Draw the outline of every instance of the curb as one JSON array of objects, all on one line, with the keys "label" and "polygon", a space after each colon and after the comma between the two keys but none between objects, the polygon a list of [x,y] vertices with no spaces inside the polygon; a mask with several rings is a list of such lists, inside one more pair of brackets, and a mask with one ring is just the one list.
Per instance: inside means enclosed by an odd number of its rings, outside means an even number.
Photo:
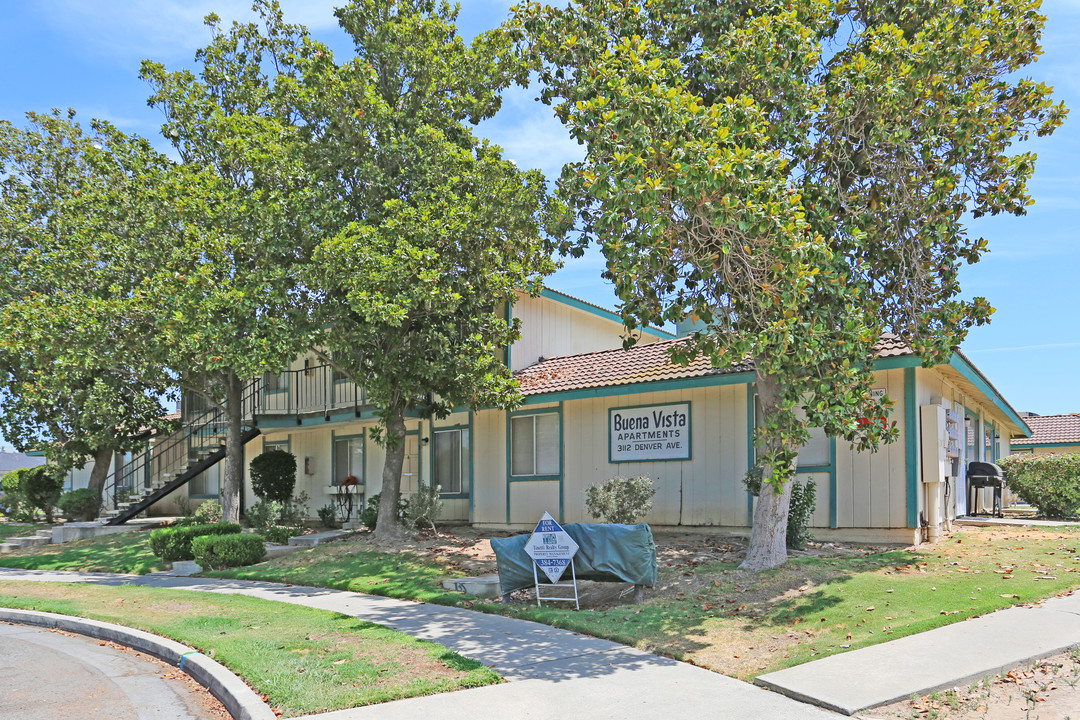
[{"label": "curb", "polygon": [[45,612],[0,608],[0,621],[62,630],[120,644],[147,654],[180,668],[205,688],[224,705],[235,720],[276,720],[275,712],[238,677],[222,665],[191,648],[175,641],[142,631],[100,621]]}]

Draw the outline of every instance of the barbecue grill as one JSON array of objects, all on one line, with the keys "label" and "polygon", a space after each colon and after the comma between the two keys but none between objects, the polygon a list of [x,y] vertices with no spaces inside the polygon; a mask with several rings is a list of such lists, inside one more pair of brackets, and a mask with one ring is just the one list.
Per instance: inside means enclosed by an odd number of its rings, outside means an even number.
[{"label": "barbecue grill", "polygon": [[978,515],[976,502],[979,490],[989,487],[993,488],[993,502],[989,515],[1003,518],[1002,507],[1002,491],[1005,485],[1005,477],[1002,468],[994,463],[980,462],[970,462],[967,467],[967,479],[969,491],[969,515],[974,516]]}]

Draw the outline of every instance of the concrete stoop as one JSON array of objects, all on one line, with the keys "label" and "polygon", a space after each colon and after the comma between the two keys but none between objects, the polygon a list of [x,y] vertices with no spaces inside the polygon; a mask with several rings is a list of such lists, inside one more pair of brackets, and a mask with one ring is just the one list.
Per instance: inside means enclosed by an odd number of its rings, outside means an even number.
[{"label": "concrete stoop", "polygon": [[314,547],[324,542],[347,535],[349,531],[343,530],[333,530],[319,533],[307,534],[290,538],[287,545],[298,547]]}]

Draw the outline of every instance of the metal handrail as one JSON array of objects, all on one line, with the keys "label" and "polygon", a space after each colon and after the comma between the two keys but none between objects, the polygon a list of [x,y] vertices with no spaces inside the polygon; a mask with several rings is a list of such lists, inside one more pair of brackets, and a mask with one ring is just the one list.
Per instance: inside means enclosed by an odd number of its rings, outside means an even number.
[{"label": "metal handrail", "polygon": [[363,388],[340,376],[330,364],[265,375],[258,410],[261,415],[279,415],[328,414],[332,411],[354,409],[366,405],[366,394]]}]

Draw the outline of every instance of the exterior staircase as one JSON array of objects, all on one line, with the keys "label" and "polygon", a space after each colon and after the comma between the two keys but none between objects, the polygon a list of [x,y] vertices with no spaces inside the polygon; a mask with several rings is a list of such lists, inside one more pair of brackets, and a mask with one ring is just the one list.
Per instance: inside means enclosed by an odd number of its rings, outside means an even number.
[{"label": "exterior staircase", "polygon": [[[148,450],[119,468],[107,477],[104,484],[103,505],[100,520],[105,525],[120,525],[135,517],[224,459],[227,428],[225,412],[218,408],[212,408],[185,418],[180,429],[168,436],[152,442]],[[261,433],[252,421],[254,408],[261,390],[261,382],[255,381],[245,386],[242,397],[244,408],[241,441],[245,444]]]}]

